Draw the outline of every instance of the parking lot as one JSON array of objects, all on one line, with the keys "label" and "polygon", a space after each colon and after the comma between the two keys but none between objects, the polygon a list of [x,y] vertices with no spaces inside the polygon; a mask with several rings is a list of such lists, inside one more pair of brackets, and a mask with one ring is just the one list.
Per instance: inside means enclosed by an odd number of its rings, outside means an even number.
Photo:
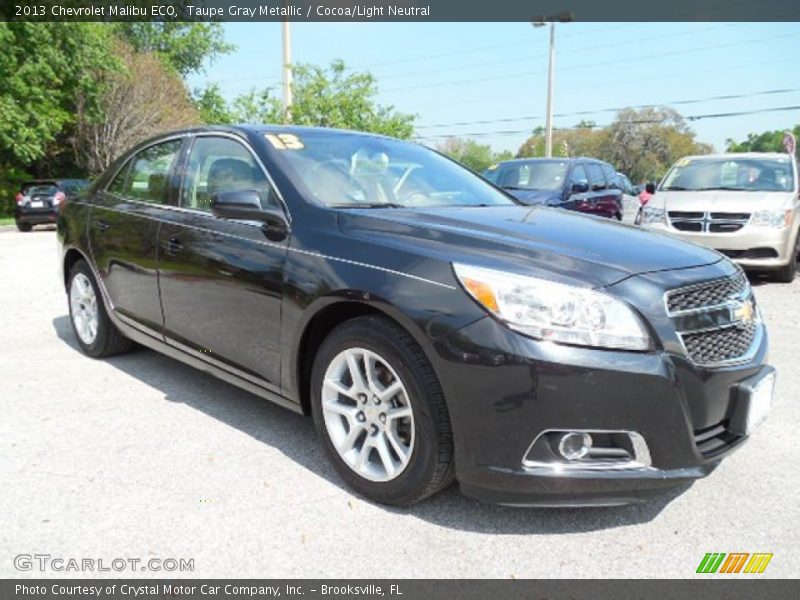
[{"label": "parking lot", "polygon": [[[455,487],[408,510],[389,509],[360,500],[345,488],[325,459],[310,421],[157,353],[145,350],[99,362],[80,354],[70,327],[53,230],[32,232],[0,231],[0,303],[4,312],[0,349],[0,502],[0,576],[93,576],[97,573],[17,572],[12,558],[20,553],[45,553],[56,557],[112,560],[121,557],[194,559],[195,570],[185,577],[367,577],[371,578],[430,577],[692,577],[705,552],[769,552],[775,554],[764,576],[795,577],[800,570],[797,493],[800,488],[798,427],[800,375],[795,365],[800,339],[800,278],[791,286],[753,280],[771,335],[771,362],[778,370],[777,394],[770,417],[741,450],[730,457],[709,477],[676,494],[639,506],[586,509],[514,509],[482,504],[462,497]],[[111,572],[105,576],[137,575]]]}]

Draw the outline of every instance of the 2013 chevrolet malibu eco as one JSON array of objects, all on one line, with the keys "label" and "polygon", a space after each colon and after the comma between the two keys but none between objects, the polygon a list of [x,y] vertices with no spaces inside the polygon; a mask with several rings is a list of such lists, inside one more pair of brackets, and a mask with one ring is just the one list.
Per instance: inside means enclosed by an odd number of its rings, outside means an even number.
[{"label": "2013 chevrolet malibu eco", "polygon": [[710,473],[767,416],[776,372],[766,364],[767,334],[750,287],[741,269],[716,251],[599,218],[540,206],[527,207],[465,168],[420,145],[368,134],[299,127],[251,127],[187,129],[144,142],[119,159],[81,197],[70,199],[58,214],[58,233],[71,322],[81,349],[95,359],[123,352],[138,342],[296,411],[312,415],[331,463],[351,488],[372,501],[409,506],[457,480],[464,495],[511,505],[609,505],[637,502]]}]

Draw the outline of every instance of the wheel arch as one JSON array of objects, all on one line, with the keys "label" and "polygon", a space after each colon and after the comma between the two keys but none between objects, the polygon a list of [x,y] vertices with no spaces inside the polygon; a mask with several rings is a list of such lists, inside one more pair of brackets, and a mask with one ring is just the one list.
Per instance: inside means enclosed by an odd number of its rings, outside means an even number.
[{"label": "wheel arch", "polygon": [[318,349],[323,340],[338,326],[347,321],[364,316],[380,316],[393,322],[412,336],[428,359],[433,364],[430,347],[430,342],[420,327],[400,310],[390,304],[383,302],[368,302],[337,297],[319,299],[319,306],[306,318],[289,363],[291,368],[290,377],[291,388],[295,390],[304,414],[310,415],[310,386],[311,372]]},{"label": "wheel arch", "polygon": [[88,259],[84,253],[74,247],[70,247],[64,252],[62,270],[63,268],[63,281],[65,289],[66,289],[69,283],[69,275],[75,263],[80,260],[84,260],[91,266]]}]

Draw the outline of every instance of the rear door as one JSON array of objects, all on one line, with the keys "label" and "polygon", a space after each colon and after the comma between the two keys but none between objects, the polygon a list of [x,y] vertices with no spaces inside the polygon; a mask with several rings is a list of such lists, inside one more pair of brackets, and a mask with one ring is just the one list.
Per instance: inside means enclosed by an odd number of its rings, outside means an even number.
[{"label": "rear door", "polygon": [[124,164],[105,189],[97,193],[89,217],[89,242],[98,274],[110,297],[113,310],[127,323],[151,334],[161,335],[162,319],[157,278],[157,234],[160,221],[170,205],[176,203],[177,195],[173,169],[178,159],[185,138],[178,137],[151,145],[139,151]]},{"label": "rear door", "polygon": [[623,193],[621,181],[614,168],[609,163],[600,163],[601,168],[606,182],[606,189],[599,202],[603,215],[621,220],[623,215]]},{"label": "rear door", "polygon": [[259,193],[263,207],[284,208],[265,170],[250,148],[236,136],[212,134],[195,137],[183,170],[179,209],[171,211],[160,230],[158,240],[160,251],[159,267],[161,296],[164,310],[164,331],[169,343],[196,357],[228,370],[257,384],[279,391],[280,373],[280,327],[283,285],[283,270],[289,239],[268,239],[261,223],[217,218],[210,211],[211,196],[221,191],[254,190]]}]

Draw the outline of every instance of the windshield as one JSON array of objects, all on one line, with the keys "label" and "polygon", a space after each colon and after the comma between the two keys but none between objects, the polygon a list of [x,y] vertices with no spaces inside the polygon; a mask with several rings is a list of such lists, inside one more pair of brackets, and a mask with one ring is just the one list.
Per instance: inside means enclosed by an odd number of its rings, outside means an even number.
[{"label": "windshield", "polygon": [[559,190],[563,187],[568,168],[568,162],[562,161],[539,160],[530,162],[510,163],[502,166],[502,171],[497,177],[496,182],[499,186],[509,189],[536,190]]},{"label": "windshield", "polygon": [[320,130],[297,133],[266,133],[266,139],[284,160],[289,169],[305,186],[317,201],[327,206],[345,208],[374,207],[470,206],[513,205],[514,201],[494,188],[479,176],[431,150],[420,145],[377,137]]},{"label": "windshield", "polygon": [[736,191],[785,192],[794,190],[794,179],[790,157],[784,158],[738,158],[734,157],[718,158],[686,158],[679,160],[666,177],[660,190],[671,191],[732,190]]}]

